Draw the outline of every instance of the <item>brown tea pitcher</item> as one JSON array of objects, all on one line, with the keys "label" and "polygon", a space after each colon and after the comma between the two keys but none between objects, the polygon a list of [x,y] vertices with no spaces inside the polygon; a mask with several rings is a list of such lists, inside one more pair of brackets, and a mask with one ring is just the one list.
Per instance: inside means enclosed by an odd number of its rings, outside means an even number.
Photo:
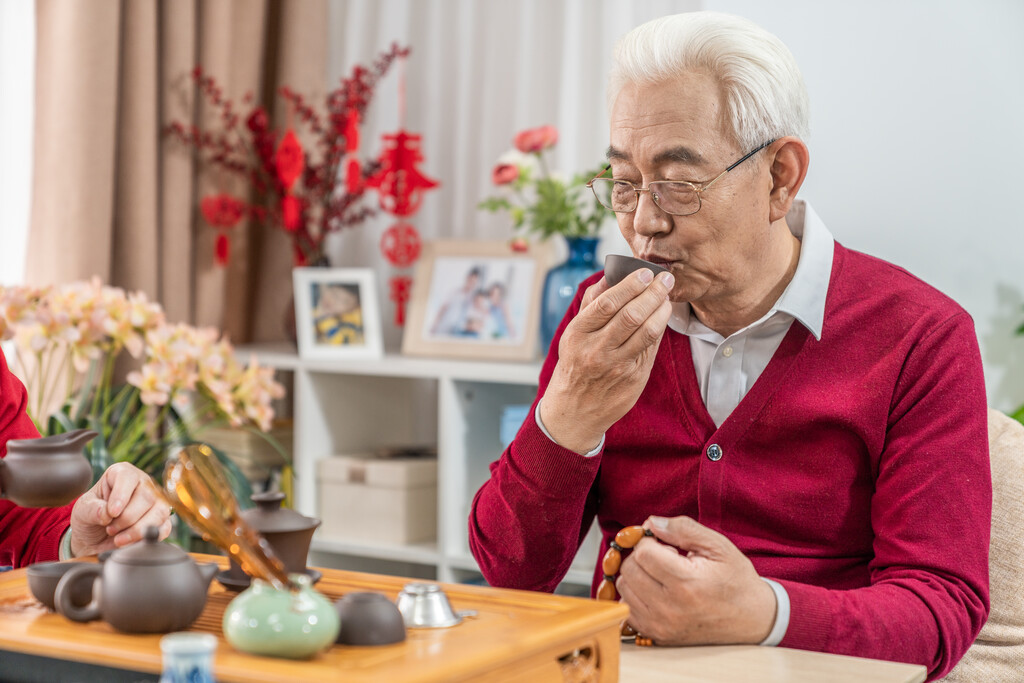
[{"label": "brown tea pitcher", "polygon": [[22,507],[57,507],[67,504],[89,489],[93,475],[92,468],[83,451],[84,446],[98,434],[95,430],[79,429],[42,438],[9,440],[6,445],[7,454],[0,462],[0,490],[3,496]]}]

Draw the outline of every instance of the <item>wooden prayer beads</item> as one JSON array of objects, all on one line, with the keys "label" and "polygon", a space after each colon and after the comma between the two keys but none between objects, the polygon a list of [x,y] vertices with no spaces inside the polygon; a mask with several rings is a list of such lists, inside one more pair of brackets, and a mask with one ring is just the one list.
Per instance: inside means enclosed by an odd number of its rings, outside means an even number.
[{"label": "wooden prayer beads", "polygon": [[[598,587],[596,594],[597,600],[617,600],[618,596],[615,585],[615,576],[621,567],[622,551],[632,549],[644,536],[653,537],[653,532],[640,526],[630,526],[624,528],[617,533],[614,540],[610,542],[609,547],[602,560],[602,568],[603,578]],[[653,640],[636,632],[628,622],[623,624],[621,631],[623,637],[634,637],[637,646],[653,646]]]}]

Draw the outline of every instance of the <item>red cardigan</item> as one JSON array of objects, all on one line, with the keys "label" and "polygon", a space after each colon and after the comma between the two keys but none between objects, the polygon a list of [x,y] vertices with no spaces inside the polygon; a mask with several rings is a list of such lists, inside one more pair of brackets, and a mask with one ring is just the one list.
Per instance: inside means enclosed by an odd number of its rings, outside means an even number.
[{"label": "red cardigan", "polygon": [[[73,503],[59,508],[22,508],[6,499],[0,499],[0,566],[20,567],[39,561],[58,559],[60,537],[69,525]],[[10,372],[4,355],[0,350],[0,456],[6,456],[6,446],[8,439],[35,438],[40,435],[26,412],[27,398],[25,387],[17,377]]]},{"label": "red cardigan", "polygon": [[[543,436],[531,414],[474,499],[469,522],[470,545],[487,581],[494,585],[550,591],[561,581],[596,514],[606,544],[621,527],[641,523],[650,515],[689,515],[731,539],[764,577],[778,580],[790,594],[791,618],[782,646],[924,664],[933,678],[946,674],[974,641],[988,614],[988,558],[991,498],[984,381],[973,321],[957,304],[901,269],[836,244],[821,341],[796,321],[757,382],[719,429],[703,405],[686,336],[668,330],[662,339],[650,380],[634,408],[608,431],[603,453],[589,459],[559,447]],[[582,285],[541,369],[539,397],[553,374],[562,328],[578,312],[581,293],[599,274]],[[725,455],[716,463],[704,455],[716,443]]]}]

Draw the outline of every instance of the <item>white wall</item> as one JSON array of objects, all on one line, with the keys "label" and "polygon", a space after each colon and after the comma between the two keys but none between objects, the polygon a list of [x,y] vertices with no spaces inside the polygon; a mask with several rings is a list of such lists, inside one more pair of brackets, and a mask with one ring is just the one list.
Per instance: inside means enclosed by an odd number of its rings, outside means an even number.
[{"label": "white wall", "polygon": [[1024,337],[1014,337],[1013,331],[1024,319],[1024,224],[1020,207],[1024,186],[1024,5],[1017,0],[861,0],[850,2],[703,0],[704,8],[742,15],[757,22],[786,42],[803,70],[812,104],[811,169],[801,195],[809,200],[842,244],[899,264],[960,302],[972,315],[978,328],[991,405],[1006,410],[1024,402]]}]

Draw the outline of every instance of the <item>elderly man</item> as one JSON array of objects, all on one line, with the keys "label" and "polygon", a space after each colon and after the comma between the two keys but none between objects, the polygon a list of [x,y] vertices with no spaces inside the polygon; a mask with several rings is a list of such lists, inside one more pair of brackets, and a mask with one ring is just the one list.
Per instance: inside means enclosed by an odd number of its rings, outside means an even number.
[{"label": "elderly man", "polygon": [[[549,591],[561,580],[596,515],[606,545],[620,528],[641,523],[652,531],[623,562],[616,588],[631,610],[630,623],[658,644],[759,643],[919,663],[935,678],[950,670],[970,645],[987,617],[990,487],[983,375],[973,322],[958,305],[902,269],[839,245],[809,206],[796,198],[808,168],[806,91],[792,56],[778,39],[745,20],[711,12],[661,18],[633,30],[618,45],[610,81],[610,169],[591,183],[596,195],[612,211],[635,255],[669,268],[657,278],[644,268],[612,287],[599,275],[584,283],[560,328],[542,370],[536,407],[475,498],[470,519],[470,545],[489,583]],[[867,177],[857,191],[867,201],[879,190]]]},{"label": "elderly man", "polygon": [[[107,469],[96,484],[72,504],[60,508],[44,509],[22,508],[7,500],[0,500],[0,565],[19,567],[36,562],[96,554],[141,540],[147,526],[158,526],[164,539],[171,531],[168,506],[157,494],[147,475],[128,463],[118,463]],[[38,432],[25,411],[27,400],[25,387],[10,371],[4,357],[0,351],[0,453],[5,454],[7,440],[39,437]]]}]

